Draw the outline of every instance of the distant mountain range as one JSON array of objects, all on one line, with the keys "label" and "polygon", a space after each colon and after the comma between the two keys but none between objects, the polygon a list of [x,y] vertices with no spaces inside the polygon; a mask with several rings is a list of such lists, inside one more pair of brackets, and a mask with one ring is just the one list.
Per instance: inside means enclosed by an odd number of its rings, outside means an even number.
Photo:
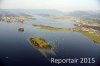
[{"label": "distant mountain range", "polygon": [[14,16],[25,15],[23,16],[28,15],[45,15],[43,16],[48,15],[64,15],[64,13],[60,11],[51,9],[1,9],[0,12],[0,16],[6,16],[4,15],[8,16],[12,16],[10,15]]},{"label": "distant mountain range", "polygon": [[100,24],[100,10],[96,10],[98,11],[76,11],[68,13],[67,16],[73,16],[86,20],[90,20],[90,22],[98,22],[96,23]]},{"label": "distant mountain range", "polygon": [[28,16],[32,15],[30,16],[34,15],[47,16],[54,15],[59,16],[60,15],[67,16],[71,16],[80,17],[89,18],[100,17],[100,10],[94,11],[74,11],[69,13],[65,13],[58,10],[52,9],[0,9],[0,17],[3,16],[21,16],[19,15],[24,16]]},{"label": "distant mountain range", "polygon": [[100,10],[96,10],[98,11],[74,11],[67,14],[65,15],[69,16],[82,17],[87,18],[100,17]]}]

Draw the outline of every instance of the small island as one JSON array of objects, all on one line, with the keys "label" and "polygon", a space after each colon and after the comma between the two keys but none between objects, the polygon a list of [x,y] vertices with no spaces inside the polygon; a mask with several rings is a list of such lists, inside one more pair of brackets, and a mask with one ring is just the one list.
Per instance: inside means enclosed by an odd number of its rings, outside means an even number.
[{"label": "small island", "polygon": [[34,37],[36,38],[30,38],[29,41],[31,42],[32,46],[36,47],[34,48],[43,49],[52,49],[52,46],[47,42],[43,39],[39,37]]},{"label": "small island", "polygon": [[30,40],[28,40],[32,46],[34,48],[40,52],[41,54],[47,58],[51,57],[52,56],[56,55],[54,51],[54,50],[53,46],[49,44],[46,40],[40,37],[36,37],[32,38],[32,37],[28,39]]},{"label": "small island", "polygon": [[24,28],[19,28],[18,31],[20,32],[24,32]]}]

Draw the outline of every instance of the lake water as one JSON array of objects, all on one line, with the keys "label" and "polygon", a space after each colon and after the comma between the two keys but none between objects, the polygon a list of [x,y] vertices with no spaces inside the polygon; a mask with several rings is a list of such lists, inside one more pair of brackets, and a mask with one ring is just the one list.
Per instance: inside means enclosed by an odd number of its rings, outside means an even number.
[{"label": "lake water", "polygon": [[55,19],[52,19],[39,16],[35,16],[37,19],[33,21],[27,22],[29,24],[30,22],[30,24],[43,25],[55,27],[62,28],[73,28],[76,27],[72,24],[74,24],[74,21],[69,20],[57,19],[59,20]]},{"label": "lake water", "polygon": [[[39,29],[31,25],[34,24],[39,24],[53,26],[58,27],[73,28],[76,26],[72,25],[75,23],[72,21],[64,21],[59,20],[59,21],[51,19],[45,18],[39,18],[39,19],[28,22],[28,21],[24,23],[14,23],[0,22],[0,63],[5,66],[26,66],[43,65],[59,65],[57,64],[51,64],[49,60],[51,59],[49,58],[62,58],[60,59],[67,58],[95,58],[96,62],[93,64],[74,64],[77,66],[83,66],[81,65],[88,66],[99,66],[100,58],[100,44],[96,44],[87,37],[82,34],[78,32],[65,32],[45,30]],[[32,47],[28,40],[31,37],[40,37],[44,39],[50,43],[54,48],[55,49],[51,52],[51,56],[44,52],[46,51],[39,50],[35,48]],[[18,28],[24,28],[24,32],[20,32],[19,33]],[[60,64],[63,65],[71,65],[75,66],[72,64]]]}]

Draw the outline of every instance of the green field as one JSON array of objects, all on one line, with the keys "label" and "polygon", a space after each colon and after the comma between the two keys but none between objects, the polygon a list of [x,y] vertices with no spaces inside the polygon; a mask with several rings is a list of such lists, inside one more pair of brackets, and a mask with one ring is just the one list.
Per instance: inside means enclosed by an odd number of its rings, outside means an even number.
[{"label": "green field", "polygon": [[81,33],[90,39],[95,43],[100,43],[100,35],[98,36],[94,34],[86,32],[81,32]]},{"label": "green field", "polygon": [[74,31],[73,28],[61,28],[48,26],[42,25],[36,25],[32,24],[34,25],[32,26],[39,27],[39,29],[42,29],[55,31],[62,31],[69,32],[73,32]]}]

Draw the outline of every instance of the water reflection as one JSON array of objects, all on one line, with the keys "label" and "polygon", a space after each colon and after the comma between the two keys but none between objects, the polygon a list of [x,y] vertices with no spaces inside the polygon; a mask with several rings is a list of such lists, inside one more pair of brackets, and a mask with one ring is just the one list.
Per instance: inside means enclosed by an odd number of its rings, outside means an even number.
[{"label": "water reflection", "polygon": [[0,60],[0,66],[4,66],[4,65],[1,59]]}]

